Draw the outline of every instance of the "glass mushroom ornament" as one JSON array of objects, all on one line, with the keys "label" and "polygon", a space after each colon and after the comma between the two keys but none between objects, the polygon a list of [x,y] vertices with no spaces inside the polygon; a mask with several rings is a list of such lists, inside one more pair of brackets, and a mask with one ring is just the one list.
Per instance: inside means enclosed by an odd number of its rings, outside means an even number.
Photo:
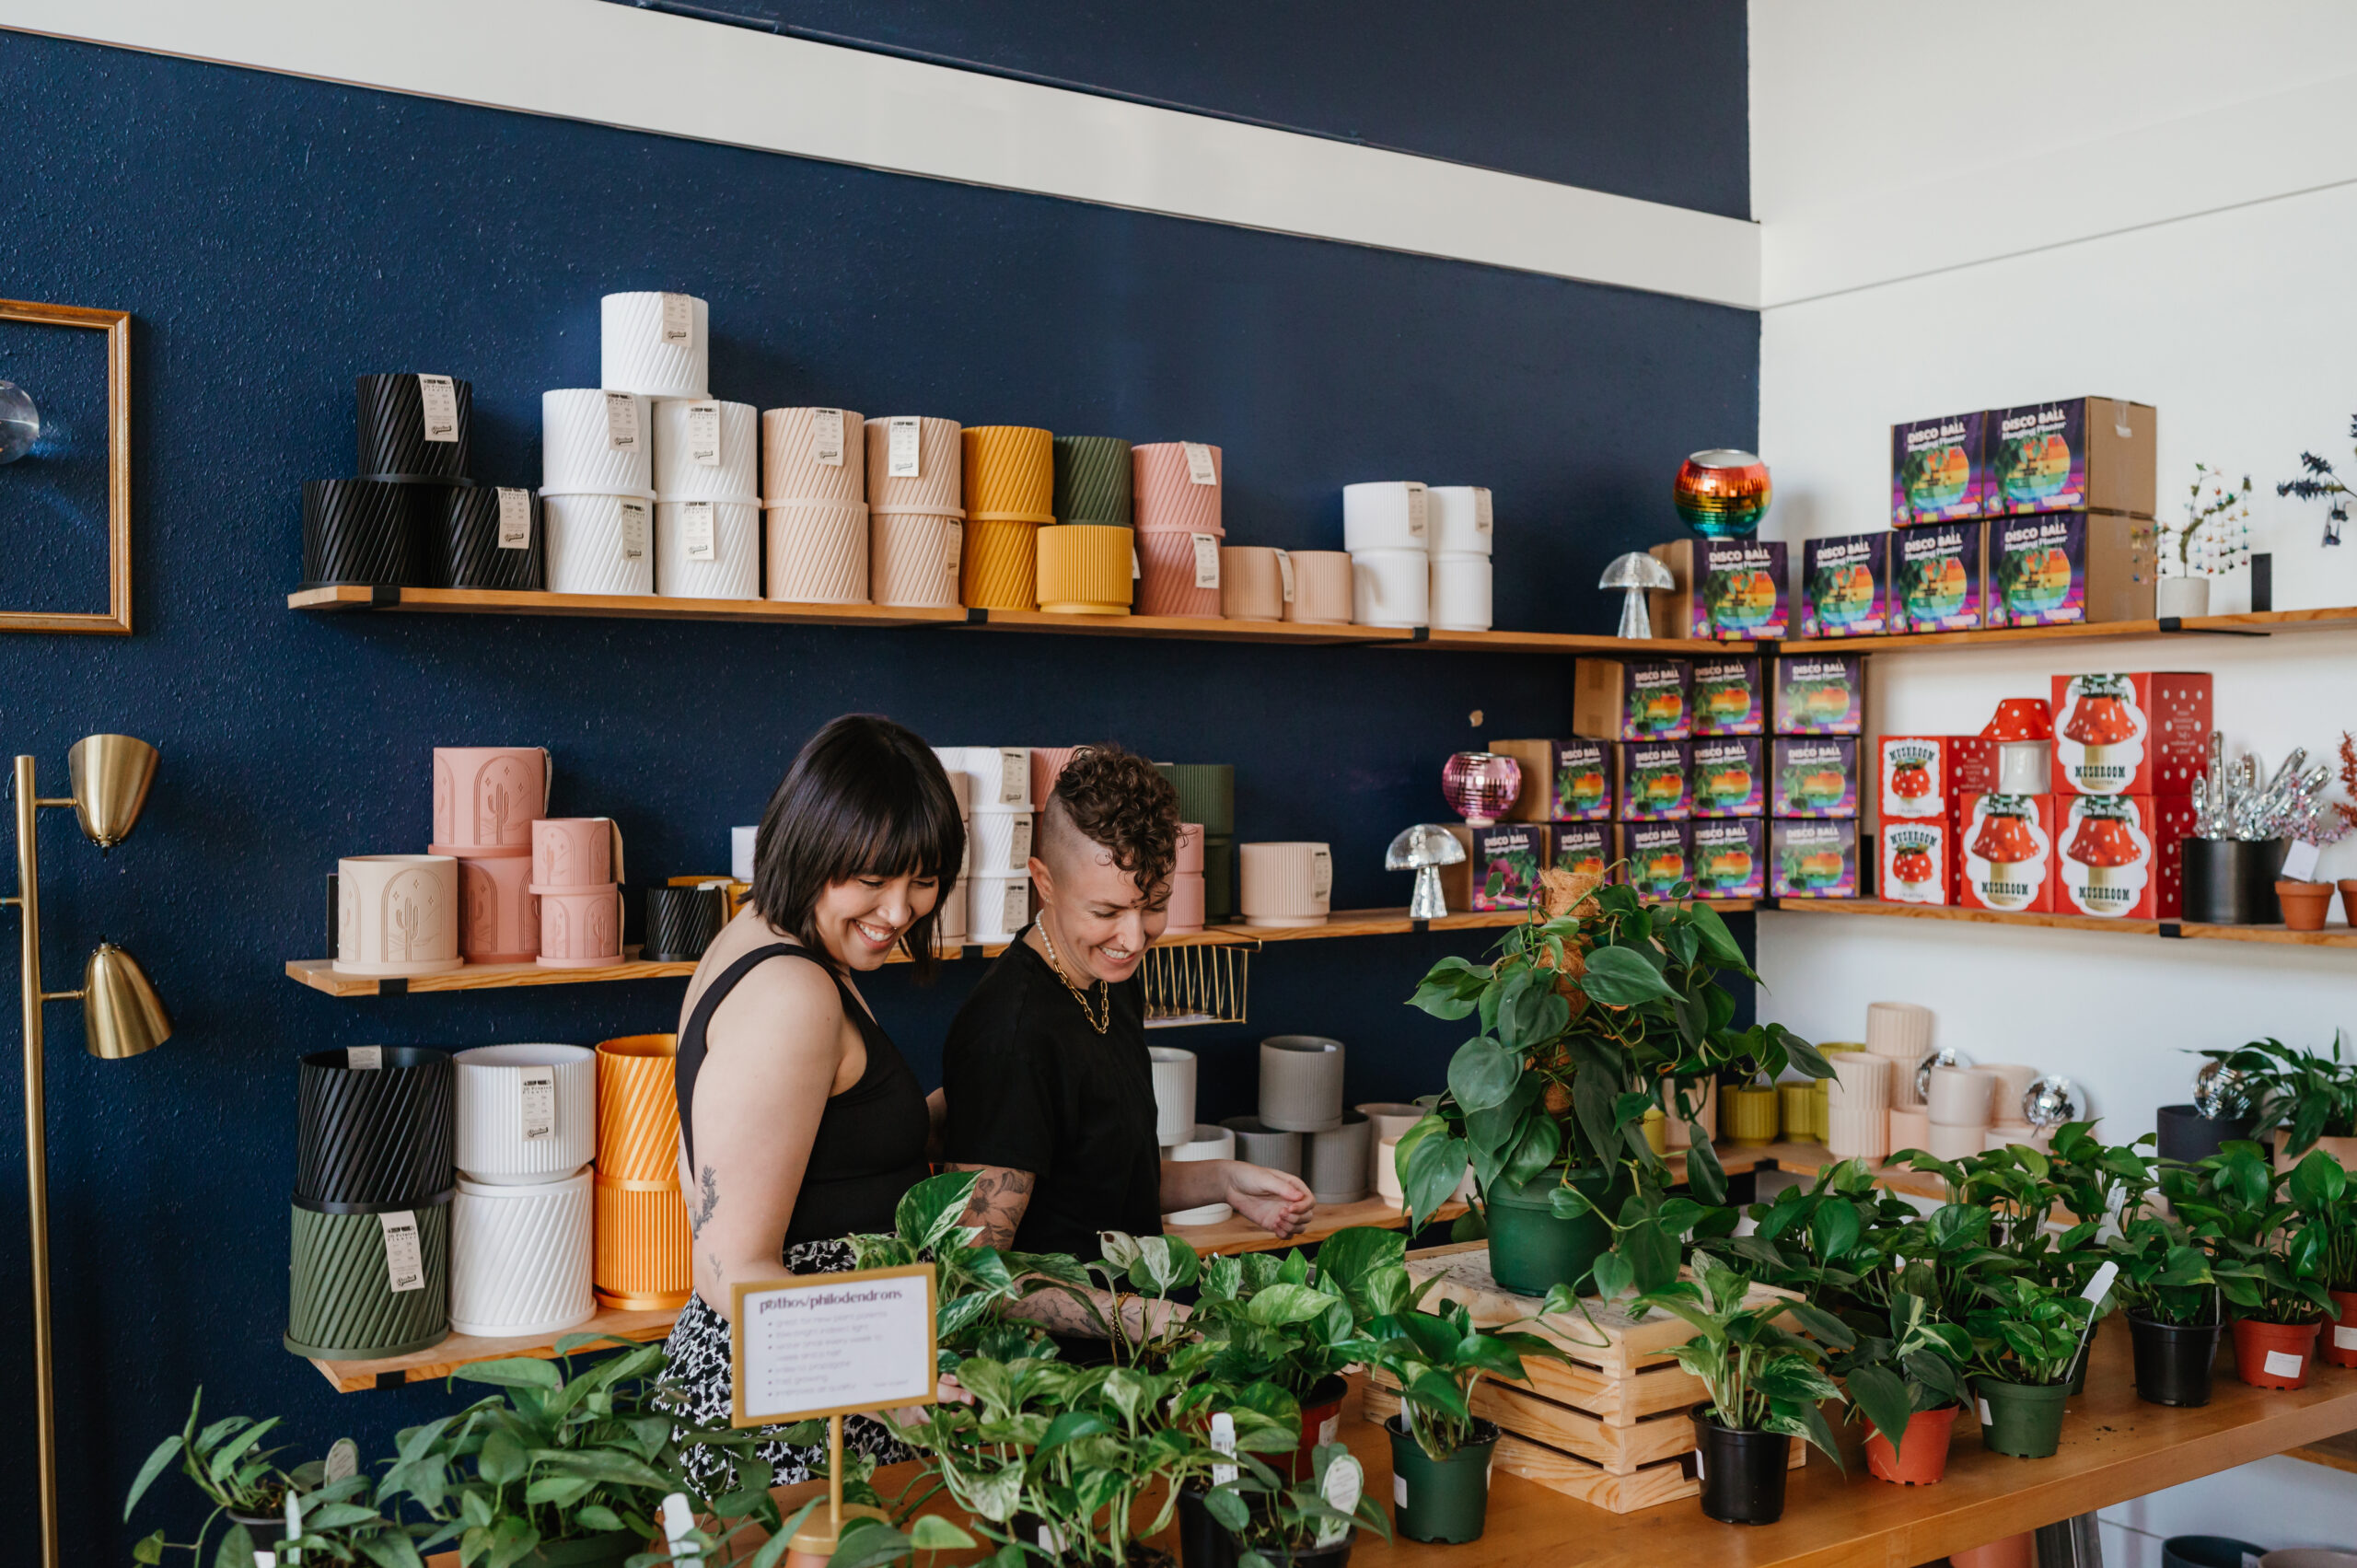
[{"label": "glass mushroom ornament", "polygon": [[1648,592],[1669,590],[1675,587],[1675,579],[1666,564],[1644,552],[1629,552],[1613,559],[1600,578],[1599,588],[1624,590],[1624,598],[1617,636],[1628,640],[1646,640],[1653,635]]},{"label": "glass mushroom ornament", "polygon": [[1411,870],[1416,873],[1409,912],[1411,920],[1434,920],[1448,914],[1439,868],[1466,861],[1466,849],[1446,827],[1421,823],[1398,833],[1386,853],[1386,870]]}]

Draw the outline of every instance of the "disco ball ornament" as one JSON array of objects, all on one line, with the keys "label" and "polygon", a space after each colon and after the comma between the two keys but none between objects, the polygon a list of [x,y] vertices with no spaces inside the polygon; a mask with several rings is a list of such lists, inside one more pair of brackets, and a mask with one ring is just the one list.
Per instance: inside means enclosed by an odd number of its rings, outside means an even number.
[{"label": "disco ball ornament", "polygon": [[2216,1120],[2231,1120],[2247,1113],[2247,1095],[2242,1074],[2218,1062],[2212,1061],[2204,1063],[2195,1074],[2192,1091],[2193,1105],[2201,1117]]},{"label": "disco ball ornament", "polygon": [[2041,1130],[2049,1129],[2078,1119],[2080,1113],[2074,1086],[2067,1077],[2050,1074],[2038,1079],[2025,1090],[2021,1104],[2023,1117],[2031,1126]]},{"label": "disco ball ornament", "polygon": [[1773,494],[1768,468],[1755,454],[1733,449],[1711,449],[1691,454],[1682,464],[1675,480],[1673,500],[1680,518],[1697,534],[1713,540],[1753,535],[1769,507]]},{"label": "disco ball ornament", "polygon": [[1923,1058],[1916,1070],[1916,1092],[1919,1102],[1928,1102],[1933,1069],[1939,1066],[1962,1067],[1971,1065],[1969,1058],[1952,1047],[1942,1047]]},{"label": "disco ball ornament", "polygon": [[1443,794],[1448,805],[1471,826],[1490,826],[1515,805],[1521,789],[1521,770],[1515,759],[1484,751],[1462,751],[1452,755],[1445,765],[1442,781]]}]

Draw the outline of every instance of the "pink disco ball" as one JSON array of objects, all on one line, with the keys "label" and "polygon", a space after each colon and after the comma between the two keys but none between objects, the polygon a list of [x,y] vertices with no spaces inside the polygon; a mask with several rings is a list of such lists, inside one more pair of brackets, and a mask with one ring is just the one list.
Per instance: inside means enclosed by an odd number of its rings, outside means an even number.
[{"label": "pink disco ball", "polygon": [[1472,826],[1486,826],[1494,822],[1515,805],[1521,789],[1521,773],[1518,762],[1512,758],[1484,751],[1462,751],[1452,755],[1445,765],[1442,781],[1444,796],[1450,807]]}]

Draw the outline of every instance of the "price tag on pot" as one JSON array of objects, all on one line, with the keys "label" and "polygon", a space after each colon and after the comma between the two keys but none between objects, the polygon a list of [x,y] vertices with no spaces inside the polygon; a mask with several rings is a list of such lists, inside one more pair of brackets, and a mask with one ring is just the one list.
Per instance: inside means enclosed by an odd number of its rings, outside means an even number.
[{"label": "price tag on pot", "polygon": [[1028,880],[1019,879],[1011,881],[1006,886],[1003,906],[1001,930],[1010,932],[1020,931],[1028,920],[1028,898],[1029,888]]},{"label": "price tag on pot", "polygon": [[691,459],[700,466],[717,467],[721,462],[721,412],[718,401],[702,401],[690,403],[687,412],[688,445]]},{"label": "price tag on pot", "polygon": [[813,410],[810,460],[818,465],[841,468],[844,460],[845,422],[843,411],[838,407]]},{"label": "price tag on pot", "polygon": [[2119,1271],[2117,1261],[2107,1261],[2100,1267],[2081,1294],[2090,1304],[2099,1306],[2111,1286]]},{"label": "price tag on pot", "polygon": [[1313,848],[1310,858],[1311,888],[1314,898],[1321,901],[1329,899],[1332,877],[1332,865],[1330,848],[1321,845]]},{"label": "price tag on pot", "polygon": [[1492,532],[1493,517],[1492,493],[1487,487],[1473,487],[1475,526],[1477,533],[1486,535]]},{"label": "price tag on pot", "polygon": [[647,504],[641,498],[621,498],[618,503],[620,520],[620,544],[622,560],[633,561],[644,559],[646,552],[648,519]]},{"label": "price tag on pot", "polygon": [[944,568],[946,575],[954,580],[958,576],[962,549],[962,524],[954,519],[946,523],[944,538]]},{"label": "price tag on pot", "polygon": [[2295,840],[2288,850],[2279,874],[2282,878],[2305,881],[2316,880],[2315,874],[2321,852],[2316,845]]},{"label": "price tag on pot", "polygon": [[[1236,1439],[1233,1414],[1222,1411],[1212,1417],[1211,1444],[1215,1453],[1232,1458],[1236,1452]],[[1215,1463],[1211,1470],[1213,1486],[1231,1484],[1237,1479],[1238,1469],[1234,1463]]]},{"label": "price tag on pot", "polygon": [[1029,786],[1029,756],[1028,750],[1020,749],[1002,749],[1000,752],[1001,778],[996,803],[1002,806],[1014,805],[1024,801]]},{"label": "price tag on pot", "polygon": [[1985,1397],[1980,1397],[1977,1400],[1980,1423],[1985,1426],[1993,1424],[1993,1418],[1990,1404]]},{"label": "price tag on pot", "polygon": [[700,1550],[693,1541],[694,1521],[693,1514],[683,1493],[674,1493],[667,1495],[662,1504],[661,1519],[668,1543],[675,1559],[691,1559],[700,1556]]},{"label": "price tag on pot", "polygon": [[530,541],[530,497],[528,490],[501,487],[497,491],[499,513],[497,545],[502,550],[528,550]]},{"label": "price tag on pot", "polygon": [[1194,555],[1194,585],[1196,588],[1216,590],[1220,586],[1219,536],[1198,533],[1190,535]]},{"label": "price tag on pot", "polygon": [[2277,1351],[2268,1351],[2264,1355],[2263,1369],[2268,1376],[2286,1377],[2297,1377],[2302,1376],[2305,1356]]},{"label": "price tag on pot", "polygon": [[714,502],[694,501],[682,504],[681,517],[683,540],[689,561],[710,562],[716,559],[715,541]]},{"label": "price tag on pot", "polygon": [[[1342,1455],[1334,1458],[1320,1484],[1321,1495],[1329,1506],[1344,1516],[1354,1513],[1363,1496],[1364,1472],[1359,1461],[1352,1456]],[[1330,1545],[1344,1539],[1352,1527],[1345,1520],[1321,1520],[1318,1529],[1318,1545]]]},{"label": "price tag on pot", "polygon": [[1142,579],[1142,564],[1140,555],[1137,548],[1133,543],[1132,563],[1132,575],[1133,583]]},{"label": "price tag on pot", "polygon": [[1188,467],[1190,480],[1192,484],[1208,486],[1217,484],[1216,468],[1208,444],[1182,442],[1182,448]]},{"label": "price tag on pot", "polygon": [[1408,507],[1408,524],[1410,535],[1418,540],[1425,540],[1428,534],[1429,498],[1427,485],[1417,482],[1408,482],[1405,486]]},{"label": "price tag on pot", "polygon": [[383,1047],[378,1045],[347,1047],[347,1068],[355,1071],[373,1071],[381,1070]]},{"label": "price tag on pot", "polygon": [[1275,552],[1281,576],[1282,601],[1288,604],[1295,602],[1295,582],[1293,563],[1288,552],[1281,550]]},{"label": "price tag on pot", "polygon": [[688,295],[666,292],[659,296],[661,303],[661,341],[668,344],[691,344],[693,340],[693,298]]},{"label": "price tag on pot", "polygon": [[921,422],[918,417],[892,417],[888,423],[888,478],[921,479]]},{"label": "price tag on pot", "polygon": [[1404,1508],[1408,1505],[1408,1488],[1404,1476],[1395,1471],[1393,1481],[1393,1500],[1396,1507]]},{"label": "price tag on pot", "polygon": [[389,1289],[396,1294],[423,1290],[425,1283],[419,1228],[413,1211],[394,1211],[378,1214],[387,1264]]},{"label": "price tag on pot", "polygon": [[556,1115],[553,1066],[525,1066],[519,1073],[520,1137],[528,1144],[550,1139],[554,1136]]},{"label": "price tag on pot", "polygon": [[610,450],[640,450],[638,400],[629,392],[608,391],[604,394]]},{"label": "price tag on pot", "polygon": [[2343,1350],[2357,1350],[2357,1328],[2336,1324],[2331,1329],[2334,1348]]},{"label": "price tag on pot", "polygon": [[1013,823],[1010,837],[1009,871],[1021,871],[1027,868],[1031,851],[1033,826],[1031,817],[1020,815]]},{"label": "price tag on pot", "polygon": [[1700,1446],[1693,1452],[1693,1457],[1695,1475],[1698,1481],[1706,1479],[1704,1451]]},{"label": "price tag on pot", "polygon": [[437,375],[419,375],[417,378],[422,404],[424,437],[428,442],[448,444],[458,441],[457,399],[452,377]]}]

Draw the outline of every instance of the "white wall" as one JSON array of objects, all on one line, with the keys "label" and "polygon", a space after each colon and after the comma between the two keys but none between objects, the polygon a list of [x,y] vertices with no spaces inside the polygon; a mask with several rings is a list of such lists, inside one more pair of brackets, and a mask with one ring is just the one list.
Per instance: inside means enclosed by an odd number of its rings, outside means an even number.
[{"label": "white wall", "polygon": [[[1906,419],[2081,394],[2130,397],[2157,406],[2164,516],[2174,516],[2196,459],[2260,481],[2252,547],[2274,552],[2276,608],[2357,604],[2357,524],[2339,549],[2321,548],[2322,508],[2272,494],[2305,447],[2357,474],[2350,433],[2357,379],[2357,134],[2350,134],[2357,7],[2297,0],[2255,7],[2164,0],[2133,7],[1991,0],[1969,7],[1755,0],[1750,12],[1754,212],[1764,226],[1760,444],[1779,493],[1767,531],[1792,540],[1887,527],[1889,424]],[[1760,918],[1761,1011],[1817,1038],[1857,1039],[1868,999],[1913,999],[1937,1011],[1939,1038],[1981,1061],[2026,1061],[2073,1077],[2118,1138],[2150,1130],[2154,1106],[2187,1098],[2190,1051],[2270,1035],[2313,1045],[2357,1017],[2357,953],[1895,919],[1769,912]],[[2242,641],[2184,637],[2108,645],[1885,655],[1874,659],[1870,717],[1878,731],[1975,731],[2001,696],[2045,693],[2049,673],[2096,669],[2209,669],[2230,745],[2257,747],[2270,763],[2294,744],[2323,753],[2357,717],[2357,633]],[[2177,1514],[2267,1546],[2357,1541],[2350,1477],[2272,1460],[2119,1511],[2105,1534],[2123,1562],[2158,1554],[2122,1530],[2176,1531]],[[2357,877],[2357,843],[2328,851],[2328,870]],[[2342,1527],[2325,1531],[2312,1496],[2336,1498]]]}]

